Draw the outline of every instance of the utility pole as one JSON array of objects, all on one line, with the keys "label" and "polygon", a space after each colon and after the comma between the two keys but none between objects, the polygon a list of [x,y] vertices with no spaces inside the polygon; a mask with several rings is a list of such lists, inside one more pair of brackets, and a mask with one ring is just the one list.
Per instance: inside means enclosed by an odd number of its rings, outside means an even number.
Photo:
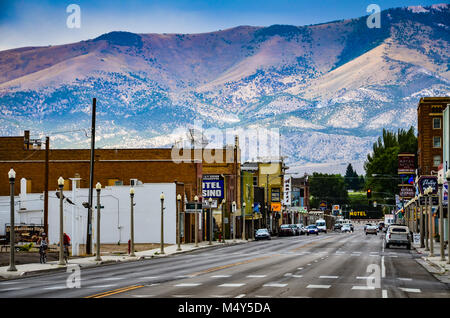
[{"label": "utility pole", "polygon": [[45,171],[44,192],[44,231],[47,235],[48,238],[48,193],[49,177],[49,138],[47,135],[46,139],[45,148]]},{"label": "utility pole", "polygon": [[92,115],[91,138],[91,147],[90,166],[90,170],[89,193],[87,226],[86,254],[88,255],[92,254],[92,216],[93,194],[94,163],[95,147],[95,131],[96,109],[96,98],[93,98],[92,111]]}]

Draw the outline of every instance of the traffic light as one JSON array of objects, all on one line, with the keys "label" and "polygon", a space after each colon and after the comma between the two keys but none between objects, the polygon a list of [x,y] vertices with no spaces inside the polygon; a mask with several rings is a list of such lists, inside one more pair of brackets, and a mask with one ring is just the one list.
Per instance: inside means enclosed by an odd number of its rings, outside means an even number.
[{"label": "traffic light", "polygon": [[369,200],[372,196],[372,191],[373,190],[369,189],[367,191],[367,197]]}]

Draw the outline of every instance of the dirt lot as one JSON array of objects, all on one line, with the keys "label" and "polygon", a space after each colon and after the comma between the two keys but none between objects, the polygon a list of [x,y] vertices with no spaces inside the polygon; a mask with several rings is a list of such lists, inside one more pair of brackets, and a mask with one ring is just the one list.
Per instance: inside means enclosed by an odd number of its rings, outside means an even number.
[{"label": "dirt lot", "polygon": [[[34,263],[39,263],[39,254],[38,249],[32,248],[29,253],[23,251],[15,253],[15,260],[17,265],[23,264]],[[128,244],[123,244],[119,245],[115,244],[102,244],[101,247],[101,255],[113,255],[128,254]],[[158,248],[160,247],[160,244],[135,244],[135,250],[136,252]],[[56,245],[52,245],[48,254],[48,261],[53,261],[58,260],[59,256],[58,248]],[[4,249],[0,254],[0,266],[9,266],[9,261],[10,255],[9,250],[7,252]],[[85,245],[80,245],[80,257],[85,257]],[[170,244],[165,244],[164,247],[170,246]],[[69,248],[70,254],[71,252],[71,248]],[[94,253],[95,251],[95,244],[94,246]]]}]

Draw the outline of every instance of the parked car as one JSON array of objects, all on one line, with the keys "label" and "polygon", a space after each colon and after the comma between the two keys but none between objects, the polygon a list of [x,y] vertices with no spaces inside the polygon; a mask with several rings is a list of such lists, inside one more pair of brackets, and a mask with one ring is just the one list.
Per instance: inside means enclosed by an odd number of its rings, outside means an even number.
[{"label": "parked car", "polygon": [[411,249],[411,241],[410,232],[407,226],[399,225],[390,225],[387,231],[385,238],[385,248],[389,248],[392,245],[405,245],[407,249]]},{"label": "parked car", "polygon": [[292,226],[288,224],[284,224],[280,226],[279,235],[280,236],[294,236],[295,234],[295,230],[291,227]]},{"label": "parked car", "polygon": [[373,225],[369,223],[365,225],[365,229],[364,230],[366,235],[370,234],[374,234],[377,235],[378,227],[375,225]]},{"label": "parked car", "polygon": [[341,231],[342,223],[335,223],[333,228],[335,232],[336,231]]},{"label": "parked car", "polygon": [[271,240],[271,237],[269,231],[265,228],[261,228],[263,229],[258,229],[255,234],[255,240],[262,240],[264,239]]},{"label": "parked car", "polygon": [[314,234],[319,235],[319,231],[316,225],[310,225],[306,227],[306,233],[307,235]]},{"label": "parked car", "polygon": [[300,234],[300,230],[297,226],[296,224],[292,224],[290,225],[294,230],[294,234],[295,236],[299,236]]},{"label": "parked car", "polygon": [[303,224],[299,223],[300,224],[296,224],[300,231],[300,235],[304,235],[306,234],[306,230]]},{"label": "parked car", "polygon": [[343,224],[341,228],[340,227],[341,232],[353,232],[352,228],[351,228],[350,224]]}]

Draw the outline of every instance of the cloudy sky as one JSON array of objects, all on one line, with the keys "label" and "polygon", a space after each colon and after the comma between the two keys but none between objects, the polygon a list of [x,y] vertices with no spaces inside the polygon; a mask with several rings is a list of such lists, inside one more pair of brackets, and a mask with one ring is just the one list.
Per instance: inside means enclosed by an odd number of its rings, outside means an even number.
[{"label": "cloudy sky", "polygon": [[[213,31],[243,25],[265,26],[277,24],[307,25],[367,15],[366,9],[369,4],[374,3],[380,6],[382,10],[387,8],[417,5],[428,5],[446,1],[406,0],[279,0],[78,0],[61,1],[35,0],[0,0],[0,50],[29,46],[56,45],[90,39],[111,31],[126,31],[138,33],[196,33]],[[66,22],[69,15],[66,11],[69,4],[78,4],[81,10],[81,28],[68,28]]]}]

